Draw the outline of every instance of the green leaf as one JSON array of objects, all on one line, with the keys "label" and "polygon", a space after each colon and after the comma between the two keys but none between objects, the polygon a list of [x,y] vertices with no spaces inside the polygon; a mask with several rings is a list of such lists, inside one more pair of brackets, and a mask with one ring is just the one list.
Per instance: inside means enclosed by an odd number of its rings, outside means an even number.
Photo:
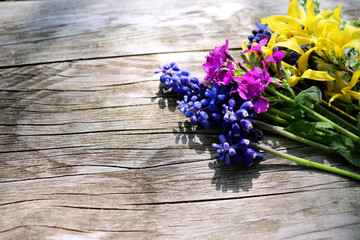
[{"label": "green leaf", "polygon": [[292,132],[296,134],[300,132],[300,133],[304,133],[306,135],[313,135],[315,131],[315,130],[324,129],[332,129],[333,127],[333,125],[329,123],[323,122],[310,122],[302,120],[299,120],[289,125],[285,130]]},{"label": "green leaf", "polygon": [[315,104],[319,104],[322,99],[322,95],[321,91],[318,87],[314,86],[302,91],[296,96],[295,103],[304,105],[307,107],[312,109],[313,108]]},{"label": "green leaf", "polygon": [[333,129],[334,126],[332,124],[325,122],[316,122],[314,123],[316,128],[319,129],[319,128],[326,129]]},{"label": "green leaf", "polygon": [[316,128],[315,129],[315,124],[310,122],[306,121],[299,120],[291,124],[284,130],[295,133],[297,132],[301,132],[306,134],[307,135],[313,135]]},{"label": "green leaf", "polygon": [[301,119],[299,118],[303,118],[305,117],[305,113],[302,109],[291,107],[286,107],[279,109],[282,110],[282,111],[287,113],[295,117]]},{"label": "green leaf", "polygon": [[325,140],[330,147],[337,152],[347,159],[349,162],[356,166],[360,167],[360,143],[353,141],[351,138],[338,134],[335,135],[326,137]]}]

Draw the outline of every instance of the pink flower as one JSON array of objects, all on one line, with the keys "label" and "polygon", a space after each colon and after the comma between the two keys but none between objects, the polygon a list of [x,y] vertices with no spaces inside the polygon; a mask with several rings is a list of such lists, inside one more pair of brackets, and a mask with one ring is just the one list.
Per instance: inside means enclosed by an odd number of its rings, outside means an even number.
[{"label": "pink flower", "polygon": [[275,51],[274,51],[272,56],[269,56],[267,57],[268,61],[275,63],[276,63],[277,68],[280,78],[283,78],[283,75],[281,70],[282,68],[281,62],[283,58],[285,55],[285,53],[278,50],[277,50]]},{"label": "pink flower", "polygon": [[268,40],[268,37],[267,37],[263,39],[259,42],[259,43],[251,48],[251,49],[243,51],[245,53],[251,52],[255,51],[260,54],[261,52],[261,47],[267,44]]},{"label": "pink flower", "polygon": [[271,78],[269,74],[266,69],[264,61],[262,62],[264,67],[264,71],[258,67],[253,67],[249,73],[245,73],[241,78],[236,78],[233,80],[239,83],[238,89],[232,92],[237,92],[241,98],[246,101],[251,100],[252,104],[253,102],[255,112],[259,113],[267,111],[269,107],[269,103],[266,98],[264,98],[261,94],[269,84],[271,82]]},{"label": "pink flower", "polygon": [[267,57],[268,61],[278,64],[280,64],[282,60],[285,55],[285,53],[278,50],[274,51],[272,56],[269,56]]},{"label": "pink flower", "polygon": [[230,83],[233,78],[233,72],[234,72],[233,68],[232,63],[228,58],[229,54],[228,49],[228,44],[229,46],[228,40],[226,40],[226,44],[222,46],[214,48],[207,57],[206,61],[203,65],[203,69],[207,74],[205,77],[205,81],[211,82],[212,81],[217,84],[220,85],[220,84],[227,85]]}]

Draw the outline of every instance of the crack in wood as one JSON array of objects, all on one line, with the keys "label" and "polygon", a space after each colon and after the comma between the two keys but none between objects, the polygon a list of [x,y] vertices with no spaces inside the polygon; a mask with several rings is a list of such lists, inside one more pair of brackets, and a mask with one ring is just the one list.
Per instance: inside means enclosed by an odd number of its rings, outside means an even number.
[{"label": "crack in wood", "polygon": [[[123,58],[127,58],[143,56],[159,55],[168,54],[186,53],[199,52],[208,52],[212,50],[213,49],[196,49],[192,50],[184,50],[174,51],[152,52],[145,53],[129,54],[117,55],[101,56],[95,57],[75,58],[71,58],[62,60],[46,61],[41,61],[30,63],[20,64],[6,65],[0,66],[0,69],[16,68],[23,67],[34,66],[51,64],[58,63],[69,63],[81,61],[101,60],[110,59]],[[228,50],[239,50],[242,48],[231,48]]]},{"label": "crack in wood", "polygon": [[21,200],[12,202],[0,203],[0,206],[4,206],[9,205],[21,203],[30,202],[39,201],[48,200],[50,199],[30,199],[26,200]]},{"label": "crack in wood", "polygon": [[75,209],[90,210],[108,211],[145,211],[149,210],[145,208],[144,209],[136,208],[137,209],[125,208],[118,208],[100,207],[96,207],[82,206],[78,206],[60,205],[52,205],[52,207],[67,208]]},{"label": "crack in wood", "polygon": [[210,161],[211,160],[210,158],[208,159],[195,160],[187,161],[175,162],[163,164],[155,165],[140,167],[121,166],[109,165],[98,165],[94,164],[94,165],[89,164],[79,165],[72,165],[57,167],[60,168],[65,168],[70,167],[68,168],[77,167],[95,167],[114,168],[120,169],[135,170],[141,170],[158,168],[177,165],[176,166],[184,164],[190,164],[200,162]]},{"label": "crack in wood", "polygon": [[50,179],[66,178],[71,177],[78,177],[95,175],[107,173],[108,172],[98,172],[96,173],[83,173],[64,175],[52,176],[35,178],[23,179],[9,180],[5,181],[1,181],[0,184],[8,184],[21,182],[36,181],[44,181]]},{"label": "crack in wood", "polygon": [[342,228],[350,226],[360,225],[360,221],[357,222],[346,224],[335,226],[330,227],[321,229],[319,229],[312,231],[304,232],[300,234],[292,235],[288,236],[285,238],[280,238],[286,240],[287,239],[294,238],[302,236],[305,236],[314,233],[318,233],[331,230],[333,229]]},{"label": "crack in wood", "polygon": [[88,233],[88,231],[81,230],[68,228],[56,226],[42,225],[32,225],[28,224],[30,225],[23,225],[14,227],[9,229],[1,230],[0,233],[5,233],[11,231],[13,231],[20,228],[30,228],[35,227],[50,228],[59,229],[74,232],[84,233]]},{"label": "crack in wood", "polygon": [[0,151],[0,155],[2,153],[12,153],[23,152],[27,152],[44,151],[58,150],[65,149],[70,149],[83,148],[90,147],[90,145],[86,146],[85,145],[81,145],[79,146],[69,146],[48,148],[29,149],[19,149],[11,151]]},{"label": "crack in wood", "polygon": [[23,111],[21,112],[38,113],[45,113],[43,114],[50,113],[48,114],[61,113],[77,112],[86,111],[99,110],[110,109],[121,109],[126,108],[139,107],[157,105],[154,103],[140,103],[138,104],[132,104],[134,105],[128,104],[130,105],[114,106],[96,107],[88,108],[70,109],[69,109],[65,111],[61,111],[57,110],[56,112],[54,111],[40,111],[24,109],[21,107],[16,106],[6,107],[6,109],[20,109]]},{"label": "crack in wood", "polygon": [[58,195],[63,196],[61,195],[67,196],[65,195],[74,196],[97,196],[116,195],[138,195],[157,194],[161,194],[165,192],[137,192],[133,191],[135,192],[114,192],[96,193],[84,193],[66,192],[57,192],[49,194],[40,194],[43,196],[51,196]]},{"label": "crack in wood", "polygon": [[[323,189],[313,190],[314,189],[310,190],[303,190],[293,191],[281,192],[265,194],[257,194],[245,196],[241,196],[222,198],[202,199],[186,200],[178,201],[174,201],[154,202],[140,203],[124,204],[126,205],[147,206],[166,205],[189,204],[198,203],[210,202],[229,201],[246,199],[259,198],[270,197],[288,195],[307,192],[322,191]],[[324,189],[325,190],[329,190],[328,189]],[[335,188],[330,188],[333,189]]]}]

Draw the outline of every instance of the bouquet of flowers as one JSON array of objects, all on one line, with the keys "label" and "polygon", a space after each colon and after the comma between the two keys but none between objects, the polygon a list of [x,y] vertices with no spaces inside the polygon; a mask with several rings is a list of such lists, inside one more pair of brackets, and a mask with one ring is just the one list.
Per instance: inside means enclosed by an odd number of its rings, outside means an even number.
[{"label": "bouquet of flowers", "polygon": [[249,41],[243,43],[239,56],[242,61],[237,61],[229,52],[229,43],[227,39],[224,45],[216,47],[209,53],[203,66],[205,73],[204,82],[192,76],[189,71],[183,70],[174,62],[163,66],[155,73],[161,73],[160,79],[161,87],[170,90],[179,95],[181,99],[177,101],[180,112],[190,119],[191,123],[201,125],[206,128],[219,128],[223,132],[219,137],[220,142],[211,144],[219,154],[219,161],[229,164],[233,162],[249,166],[263,160],[263,150],[293,161],[360,180],[359,175],[276,151],[265,145],[263,132],[270,131],[300,142],[325,150],[338,153],[355,166],[360,166],[360,61],[360,35],[359,22],[341,20],[340,15],[341,6],[334,10],[322,10],[317,2],[309,0],[299,4],[296,0],[292,0],[288,9],[288,15],[284,16],[277,15],[263,18],[249,37]]}]

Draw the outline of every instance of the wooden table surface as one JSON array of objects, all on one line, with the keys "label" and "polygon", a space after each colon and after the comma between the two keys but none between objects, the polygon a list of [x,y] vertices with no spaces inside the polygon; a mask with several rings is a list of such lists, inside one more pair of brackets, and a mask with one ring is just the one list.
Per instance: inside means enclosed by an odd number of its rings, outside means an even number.
[{"label": "wooden table surface", "polygon": [[[175,61],[199,78],[204,76],[201,66],[208,51],[229,39],[232,52],[237,56],[242,42],[262,17],[287,13],[288,0],[219,0],[213,1],[197,0],[167,1],[60,0],[56,1],[22,1],[0,2],[0,239],[325,239],[360,239],[360,182],[295,164],[265,153],[266,162],[248,169],[217,164],[217,156],[210,144],[217,141],[216,131],[192,128],[186,119],[176,108],[176,97],[159,92],[157,76],[153,74],[159,65]],[[274,148],[294,155],[359,173],[360,169],[348,165],[338,156],[273,135],[266,135],[266,143]],[[360,1],[344,0],[341,17],[355,19],[359,17]],[[320,3],[329,8],[335,8],[339,2],[333,0]]]}]

